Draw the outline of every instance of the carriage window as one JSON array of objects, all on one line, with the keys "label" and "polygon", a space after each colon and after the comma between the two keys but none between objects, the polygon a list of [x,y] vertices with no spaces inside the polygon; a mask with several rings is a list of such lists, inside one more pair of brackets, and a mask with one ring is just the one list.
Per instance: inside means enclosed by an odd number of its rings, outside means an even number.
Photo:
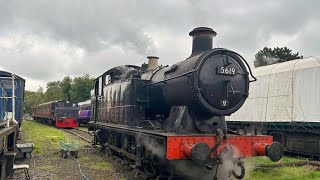
[{"label": "carriage window", "polygon": [[98,94],[99,86],[99,82],[100,81],[96,80],[95,80],[94,84],[95,82],[94,87],[94,95],[97,96]]},{"label": "carriage window", "polygon": [[94,89],[93,88],[90,92],[91,97],[95,95],[94,93]]},{"label": "carriage window", "polygon": [[111,76],[110,75],[106,75],[105,78],[105,85],[107,85],[111,83],[112,81]]},{"label": "carriage window", "polygon": [[102,88],[103,84],[103,81],[101,76],[99,79],[99,95],[102,95],[102,91],[103,87]]}]

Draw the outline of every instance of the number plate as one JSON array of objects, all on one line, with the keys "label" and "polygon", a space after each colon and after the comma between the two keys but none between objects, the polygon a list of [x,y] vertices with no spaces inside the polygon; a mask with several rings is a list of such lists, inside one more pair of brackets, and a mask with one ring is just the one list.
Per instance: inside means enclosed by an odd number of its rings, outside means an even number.
[{"label": "number plate", "polygon": [[233,76],[233,75],[237,74],[237,69],[233,67],[229,67],[219,66],[221,67],[217,67],[217,74],[229,75]]}]

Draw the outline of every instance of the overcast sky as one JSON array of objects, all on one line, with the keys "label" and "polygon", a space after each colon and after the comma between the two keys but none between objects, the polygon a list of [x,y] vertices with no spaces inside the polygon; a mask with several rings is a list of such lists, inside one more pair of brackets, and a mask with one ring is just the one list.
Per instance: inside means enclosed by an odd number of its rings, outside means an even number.
[{"label": "overcast sky", "polygon": [[27,79],[26,90],[37,90],[40,85],[45,87],[47,81],[58,80],[65,76],[76,76],[88,73],[94,77],[117,65],[130,64],[140,64],[146,61],[146,56],[155,55],[160,57],[160,65],[172,64],[185,59],[191,52],[191,39],[187,34],[194,28],[200,26],[207,26],[213,28],[218,34],[214,39],[214,47],[222,47],[239,52],[252,64],[256,52],[264,47],[287,46],[305,56],[320,55],[320,9],[320,1],[282,0],[244,0],[240,1],[187,0],[129,0],[125,1],[117,0],[17,0],[0,0],[0,70],[10,71]]}]

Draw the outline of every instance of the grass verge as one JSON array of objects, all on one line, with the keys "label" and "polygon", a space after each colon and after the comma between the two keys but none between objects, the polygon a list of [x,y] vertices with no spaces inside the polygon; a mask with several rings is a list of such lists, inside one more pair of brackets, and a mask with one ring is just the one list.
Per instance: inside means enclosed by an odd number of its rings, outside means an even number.
[{"label": "grass verge", "polygon": [[[75,140],[71,138],[69,134],[63,131],[51,126],[38,123],[33,121],[26,120],[24,121],[23,122],[22,129],[22,133],[26,142],[31,142],[35,144],[34,148],[33,153],[39,154],[47,152],[57,151],[59,149],[60,143],[61,141],[66,142],[72,142]],[[82,144],[84,143],[80,141],[76,141],[76,143]]]},{"label": "grass verge", "polygon": [[288,167],[266,168],[256,168],[257,165],[262,164],[268,164],[285,163],[301,161],[307,160],[302,158],[284,157],[278,162],[273,162],[267,157],[257,157],[253,158],[248,158],[244,159],[244,160],[246,167],[246,175],[244,179],[245,180],[261,180],[265,179],[272,180],[303,180],[316,179],[320,179],[320,172],[315,170],[316,169],[312,166]]},{"label": "grass verge", "polygon": [[101,159],[92,161],[94,160],[84,156],[81,156],[77,159],[81,162],[85,164],[84,167],[85,167],[97,170],[108,170],[110,171],[114,169],[114,166],[110,163]]}]

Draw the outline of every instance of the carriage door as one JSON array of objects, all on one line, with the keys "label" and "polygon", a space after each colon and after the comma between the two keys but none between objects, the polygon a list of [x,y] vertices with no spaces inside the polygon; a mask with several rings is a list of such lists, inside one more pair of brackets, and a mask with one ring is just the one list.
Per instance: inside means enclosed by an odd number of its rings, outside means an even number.
[{"label": "carriage door", "polygon": [[93,114],[93,120],[96,121],[98,117],[98,113],[97,115],[98,109],[98,103],[99,87],[99,81],[97,78],[94,82],[94,92],[93,92],[94,94],[92,99],[93,103],[93,108],[92,106],[93,112],[92,112]]}]

